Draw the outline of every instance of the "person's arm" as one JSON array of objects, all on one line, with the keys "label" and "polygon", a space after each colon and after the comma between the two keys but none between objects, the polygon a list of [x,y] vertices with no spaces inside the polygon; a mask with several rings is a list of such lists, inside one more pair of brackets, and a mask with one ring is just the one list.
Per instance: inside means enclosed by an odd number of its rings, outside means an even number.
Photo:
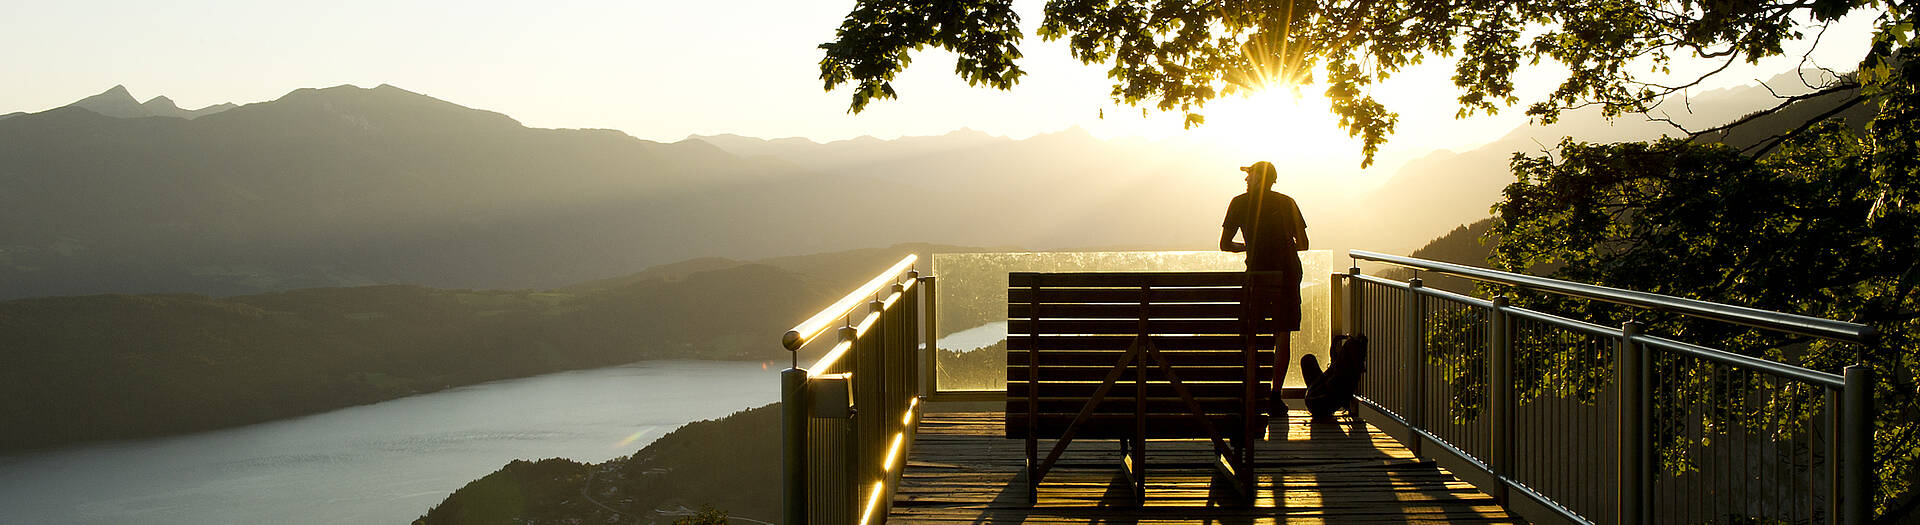
[{"label": "person's arm", "polygon": [[1219,242],[1219,246],[1222,251],[1237,253],[1246,251],[1246,247],[1244,243],[1237,242],[1233,241],[1234,236],[1237,228],[1231,226],[1223,227],[1222,235]]},{"label": "person's arm", "polygon": [[1240,228],[1241,223],[1238,219],[1240,214],[1241,199],[1237,197],[1230,202],[1225,216],[1223,220],[1222,233],[1219,243],[1219,247],[1223,252],[1240,253],[1246,251],[1246,244],[1233,241],[1235,234]]},{"label": "person's arm", "polygon": [[1309,250],[1309,240],[1306,232],[1306,228],[1303,214],[1296,202],[1294,206],[1295,216],[1294,223],[1296,227],[1294,234],[1296,243],[1297,251],[1305,251]]}]

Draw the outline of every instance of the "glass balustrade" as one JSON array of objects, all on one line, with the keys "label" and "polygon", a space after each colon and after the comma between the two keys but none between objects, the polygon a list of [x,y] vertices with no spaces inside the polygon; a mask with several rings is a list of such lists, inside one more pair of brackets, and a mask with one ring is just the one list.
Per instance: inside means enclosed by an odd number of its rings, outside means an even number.
[{"label": "glass balustrade", "polygon": [[[1009,272],[1197,272],[1244,271],[1243,255],[1216,251],[1135,251],[1127,252],[1038,252],[933,254],[931,273],[939,279],[936,291],[938,344],[934,350],[936,385],[942,391],[1004,391],[1006,382],[1007,293]],[[1302,331],[1292,334],[1293,361],[1285,386],[1303,387],[1297,364],[1300,357],[1310,352],[1326,363],[1331,327],[1330,274],[1335,271],[1331,251],[1318,250],[1301,252],[1304,276],[1301,286],[1302,304]]]}]

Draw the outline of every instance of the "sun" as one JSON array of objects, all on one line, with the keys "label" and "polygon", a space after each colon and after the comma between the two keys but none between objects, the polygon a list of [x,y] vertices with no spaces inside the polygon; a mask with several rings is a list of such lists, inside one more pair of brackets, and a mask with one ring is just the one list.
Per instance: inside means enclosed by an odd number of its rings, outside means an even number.
[{"label": "sun", "polygon": [[1253,159],[1358,156],[1359,143],[1338,126],[1338,118],[1331,113],[1329,102],[1314,86],[1304,86],[1297,94],[1291,89],[1268,89],[1245,96],[1231,96],[1213,101],[1204,108],[1205,123],[1190,130],[1193,139],[1217,145],[1229,153],[1243,155]]}]

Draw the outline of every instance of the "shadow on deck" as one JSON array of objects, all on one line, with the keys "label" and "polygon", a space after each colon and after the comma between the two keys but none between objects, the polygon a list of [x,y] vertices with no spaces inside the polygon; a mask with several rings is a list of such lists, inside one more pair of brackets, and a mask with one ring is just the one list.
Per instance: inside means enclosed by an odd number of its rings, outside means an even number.
[{"label": "shadow on deck", "polygon": [[[1258,489],[1253,507],[1235,506],[1231,487],[1213,477],[1208,446],[1202,441],[1149,441],[1146,502],[1136,502],[1121,471],[1116,441],[1077,440],[1040,489],[1038,504],[1030,506],[1025,493],[1023,441],[1004,438],[1002,412],[928,413],[922,420],[887,521],[906,523],[1190,523],[1263,524],[1283,521],[1380,522],[1444,521],[1518,522],[1490,497],[1427,459],[1418,458],[1392,438],[1366,423],[1308,424],[1306,412],[1295,409],[1284,424],[1271,425],[1269,439],[1259,445],[1257,460]],[[1052,444],[1042,440],[1041,451]]]}]

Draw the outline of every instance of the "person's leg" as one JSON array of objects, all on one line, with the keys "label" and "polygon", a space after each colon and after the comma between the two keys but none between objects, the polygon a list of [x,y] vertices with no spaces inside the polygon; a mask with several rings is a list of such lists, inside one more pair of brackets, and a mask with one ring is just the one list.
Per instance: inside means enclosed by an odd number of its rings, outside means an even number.
[{"label": "person's leg", "polygon": [[1277,394],[1282,388],[1292,360],[1291,353],[1291,335],[1300,329],[1301,316],[1299,286],[1301,277],[1296,274],[1289,274],[1275,291],[1275,305],[1273,318],[1278,326],[1276,330],[1276,346],[1273,388]]},{"label": "person's leg", "polygon": [[[1280,325],[1275,331],[1279,332],[1275,340],[1274,374],[1271,378],[1267,412],[1273,418],[1282,418],[1286,412],[1281,390],[1285,379],[1289,356],[1289,339],[1284,325]],[[1276,287],[1264,284],[1255,284],[1252,288],[1254,319],[1264,322],[1283,322],[1286,316],[1278,304],[1282,292]]]},{"label": "person's leg", "polygon": [[1301,358],[1303,381],[1310,389],[1319,381],[1323,371],[1317,361],[1317,356],[1310,354],[1306,354]]},{"label": "person's leg", "polygon": [[1290,367],[1291,360],[1290,344],[1291,332],[1282,332],[1276,335],[1276,345],[1273,381],[1273,388],[1277,392],[1281,389]]},{"label": "person's leg", "polygon": [[1282,417],[1286,410],[1283,399],[1283,387],[1291,359],[1290,354],[1290,332],[1282,331],[1276,335],[1274,374],[1272,380],[1270,404],[1270,415],[1276,418]]}]

